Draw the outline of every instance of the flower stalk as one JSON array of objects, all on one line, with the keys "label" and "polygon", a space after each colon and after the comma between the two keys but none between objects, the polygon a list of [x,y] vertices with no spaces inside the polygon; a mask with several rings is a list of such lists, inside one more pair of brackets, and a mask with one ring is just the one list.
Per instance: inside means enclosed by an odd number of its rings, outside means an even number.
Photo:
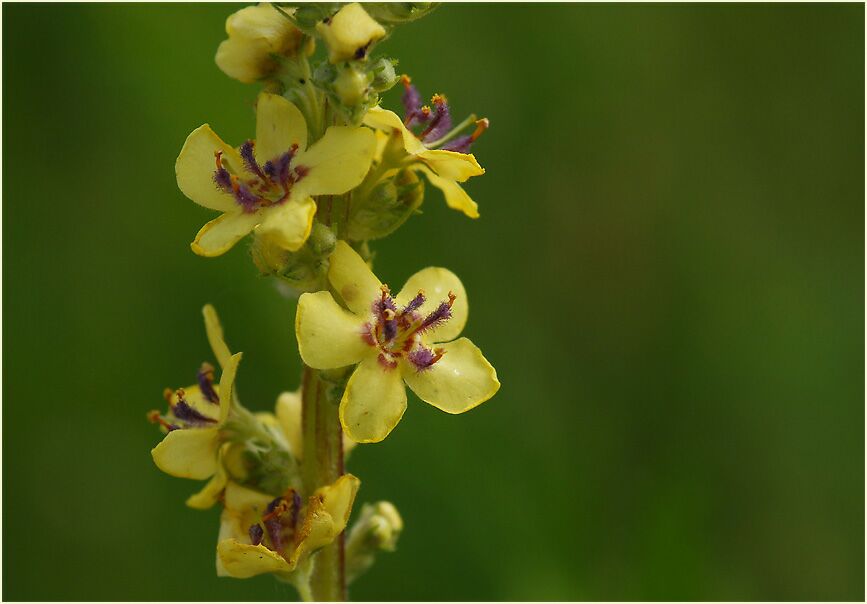
[{"label": "flower stalk", "polygon": [[[427,183],[442,191],[447,205],[470,218],[479,218],[478,207],[461,184],[485,172],[469,149],[490,124],[472,115],[454,127],[445,95],[435,94],[427,106],[408,76],[395,74],[396,59],[371,53],[400,24],[411,22],[433,9],[430,3],[310,3],[275,6],[265,3],[239,10],[226,21],[227,39],[218,48],[216,63],[231,78],[264,85],[257,98],[255,135],[236,147],[224,142],[207,123],[194,130],[183,145],[175,166],[178,185],[187,198],[220,214],[200,229],[190,247],[203,258],[223,255],[250,234],[252,260],[263,275],[279,277],[298,300],[294,322],[299,354],[304,366],[299,390],[279,394],[273,413],[252,411],[243,405],[233,385],[242,355],[231,353],[215,310],[208,304],[203,310],[207,335],[220,370],[218,384],[214,365],[203,363],[192,386],[166,391],[167,412],[153,411],[147,415],[166,435],[151,453],[158,467],[172,476],[208,481],[186,504],[198,510],[221,506],[216,574],[241,579],[267,573],[295,586],[304,601],[346,601],[348,584],[368,570],[382,551],[394,551],[404,522],[393,503],[365,504],[349,524],[360,480],[345,470],[345,458],[356,444],[383,441],[403,418],[409,393],[450,415],[464,413],[490,399],[500,389],[497,373],[476,345],[460,335],[468,319],[467,295],[461,280],[448,269],[430,266],[412,275],[400,291],[380,282],[371,269],[371,242],[390,235],[420,211]],[[404,118],[381,107],[381,94],[402,81]],[[285,318],[278,317],[274,329],[283,329]],[[475,132],[463,133],[474,122]]]}]

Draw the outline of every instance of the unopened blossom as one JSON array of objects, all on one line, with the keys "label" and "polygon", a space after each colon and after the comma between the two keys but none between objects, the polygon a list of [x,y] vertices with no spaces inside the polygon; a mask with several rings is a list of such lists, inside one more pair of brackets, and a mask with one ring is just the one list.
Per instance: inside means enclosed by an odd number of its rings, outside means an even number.
[{"label": "unopened blossom", "polygon": [[448,413],[462,413],[491,398],[500,387],[495,370],[470,340],[458,337],[467,320],[468,306],[464,287],[456,275],[444,268],[426,268],[412,276],[396,297],[376,278],[362,258],[346,242],[340,241],[330,259],[328,278],[334,290],[348,309],[343,308],[327,291],[303,294],[299,300],[296,318],[296,334],[302,359],[311,367],[323,370],[358,364],[346,386],[339,408],[340,421],[347,435],[358,442],[377,442],[383,440],[400,420],[406,408],[405,383],[424,401]]},{"label": "unopened blossom", "polygon": [[[400,145],[405,156],[401,160],[401,165],[424,173],[430,182],[443,192],[447,205],[471,218],[479,218],[478,206],[459,184],[471,178],[485,173],[473,154],[468,152],[472,144],[488,129],[488,119],[470,120],[454,128],[447,100],[443,95],[433,95],[430,106],[423,106],[420,95],[407,76],[403,76],[404,94],[402,98],[405,110],[404,120],[391,111],[376,107],[368,110],[363,123],[384,132]],[[457,136],[460,129],[471,121],[475,121],[475,130],[469,135]],[[380,153],[388,149],[387,144],[380,145]]]},{"label": "unopened blossom", "polygon": [[360,482],[354,475],[346,474],[330,485],[319,488],[305,502],[297,490],[291,488],[277,498],[230,482],[226,485],[217,550],[217,575],[246,578],[265,573],[274,573],[284,580],[291,580],[293,572],[305,563],[312,553],[331,542],[345,529]]},{"label": "unopened blossom", "polygon": [[258,96],[256,139],[248,141],[236,149],[223,142],[206,123],[189,135],[176,162],[176,174],[179,187],[188,198],[203,206],[224,213],[201,228],[190,247],[201,256],[216,256],[224,253],[253,229],[274,243],[290,251],[299,249],[310,234],[316,209],[313,195],[341,195],[358,185],[368,171],[375,149],[375,136],[365,127],[330,126],[322,138],[307,149],[307,123],[297,107],[281,96],[263,92]]},{"label": "unopened blossom", "polygon": [[344,6],[330,18],[316,25],[316,30],[329,48],[329,62],[337,63],[342,61],[364,59],[371,45],[385,36],[386,31],[377,21],[370,17],[361,4],[354,2]]},{"label": "unopened blossom", "polygon": [[273,74],[279,66],[279,62],[274,58],[289,57],[304,51],[301,47],[304,42],[304,34],[273,6],[269,3],[260,3],[259,5],[246,7],[234,13],[227,18],[225,27],[228,38],[219,45],[215,58],[218,67],[229,76],[244,83],[252,83]]},{"label": "unopened blossom", "polygon": [[165,392],[169,410],[164,415],[155,410],[148,415],[151,421],[160,425],[166,432],[165,438],[151,451],[155,464],[163,471],[173,476],[201,480],[214,477],[197,499],[194,495],[192,507],[208,507],[207,501],[220,490],[225,482],[225,476],[221,473],[220,452],[223,443],[221,429],[229,417],[232,406],[235,376],[242,354],[231,355],[223,339],[221,327],[213,307],[207,305],[203,310],[209,340],[222,370],[219,384],[214,383],[214,367],[207,363],[203,364],[197,375],[197,383],[188,387]]}]

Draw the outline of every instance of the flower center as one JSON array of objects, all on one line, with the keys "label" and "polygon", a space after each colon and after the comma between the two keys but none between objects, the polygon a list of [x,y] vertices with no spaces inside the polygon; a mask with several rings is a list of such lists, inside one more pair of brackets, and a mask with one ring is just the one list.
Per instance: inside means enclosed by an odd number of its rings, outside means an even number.
[{"label": "flower center", "polygon": [[283,555],[287,545],[292,545],[297,527],[302,502],[299,493],[295,490],[290,488],[284,495],[276,498],[270,502],[261,520],[248,528],[248,532],[252,545],[264,544],[269,549]]},{"label": "flower center", "polygon": [[288,199],[293,186],[308,174],[309,169],[302,165],[291,165],[298,148],[297,144],[293,144],[287,151],[261,165],[256,160],[254,154],[254,141],[248,140],[238,149],[244,164],[244,172],[236,174],[222,161],[222,151],[215,151],[216,169],[213,176],[214,181],[219,189],[232,195],[246,213],[253,213],[262,208],[282,203]]},{"label": "flower center", "polygon": [[[197,379],[199,387],[197,392],[189,394],[182,388],[173,391],[168,388],[164,391],[164,396],[169,406],[168,412],[164,416],[154,409],[148,415],[149,420],[160,425],[168,431],[181,429],[209,427],[216,424],[218,420],[203,411],[203,404],[218,406],[220,399],[213,385],[214,369],[209,363],[203,363],[197,375]],[[196,396],[196,403],[192,402],[192,396]]]},{"label": "flower center", "polygon": [[441,348],[431,349],[425,346],[422,341],[422,334],[448,321],[452,315],[452,309],[456,296],[450,291],[448,295],[448,301],[443,301],[431,312],[425,316],[418,311],[427,300],[422,290],[402,309],[398,308],[386,285],[381,287],[381,297],[372,302],[373,322],[366,324],[362,337],[367,344],[379,349],[378,360],[383,367],[390,369],[397,367],[399,359],[404,358],[419,371],[429,368],[442,358],[445,351]]}]

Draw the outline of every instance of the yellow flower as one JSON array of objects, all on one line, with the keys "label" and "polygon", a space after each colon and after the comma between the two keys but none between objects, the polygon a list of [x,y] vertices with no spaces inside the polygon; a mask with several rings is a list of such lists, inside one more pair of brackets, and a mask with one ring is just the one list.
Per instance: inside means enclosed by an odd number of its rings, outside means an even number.
[{"label": "yellow flower", "polygon": [[412,276],[394,299],[360,257],[347,243],[340,241],[330,258],[329,281],[349,310],[340,306],[328,292],[306,293],[300,297],[296,318],[296,331],[301,357],[307,365],[317,369],[332,369],[358,363],[347,384],[339,409],[340,420],[347,435],[358,442],[378,442],[384,439],[401,419],[406,407],[405,383],[424,401],[448,413],[462,413],[491,398],[500,387],[496,372],[473,343],[465,338],[456,339],[467,321],[468,306],[463,286],[457,276],[443,268],[426,268]]},{"label": "yellow flower", "polygon": [[320,488],[303,504],[298,492],[290,488],[283,496],[276,498],[230,482],[226,485],[217,552],[217,575],[246,578],[265,573],[274,573],[284,580],[291,580],[293,572],[305,563],[311,553],[330,543],[345,529],[360,482],[354,475],[346,474],[330,485]]},{"label": "yellow flower", "polygon": [[346,5],[328,20],[319,23],[316,27],[317,31],[322,37],[329,49],[329,60],[332,64],[347,60],[360,59],[365,57],[370,46],[378,40],[385,36],[385,29],[376,21],[368,15],[360,3],[355,2]]},{"label": "yellow flower", "polygon": [[[488,119],[475,121],[476,129],[470,136],[455,137],[460,128],[471,122],[473,118],[453,129],[447,101],[442,95],[435,95],[432,100],[433,110],[426,106],[420,107],[420,97],[407,76],[403,76],[403,82],[406,89],[403,99],[407,116],[402,120],[396,113],[377,107],[370,109],[363,120],[364,124],[390,135],[390,141],[401,149],[403,156],[399,161],[410,168],[424,173],[430,182],[443,192],[447,205],[471,218],[479,218],[478,206],[458,183],[464,182],[471,177],[486,173],[473,154],[466,153],[471,145],[488,127]],[[383,140],[378,148],[380,154],[388,153],[390,145]],[[409,128],[417,125],[425,126],[418,136]]]},{"label": "yellow flower", "polygon": [[154,462],[163,471],[173,476],[198,480],[215,477],[200,493],[191,498],[191,507],[210,507],[225,483],[225,477],[220,460],[222,442],[220,430],[229,416],[232,405],[235,376],[242,353],[231,355],[224,341],[218,318],[212,306],[206,305],[203,310],[208,338],[222,370],[219,386],[213,383],[214,368],[206,363],[198,373],[198,384],[165,393],[170,408],[167,414],[161,415],[156,410],[148,414],[152,422],[159,423],[167,432],[163,440],[151,451]]},{"label": "yellow flower", "polygon": [[215,59],[219,68],[231,77],[245,83],[252,83],[273,73],[279,66],[273,55],[289,57],[297,53],[303,38],[303,33],[295,27],[269,3],[244,8],[229,16],[225,26],[228,38],[219,45]]},{"label": "yellow flower", "polygon": [[335,126],[328,128],[323,138],[307,149],[307,125],[300,111],[283,97],[263,92],[258,97],[256,142],[248,141],[237,150],[223,142],[206,123],[189,135],[176,162],[177,185],[185,195],[198,204],[224,213],[202,227],[191,246],[193,251],[202,256],[216,256],[224,253],[253,229],[289,251],[295,251],[303,245],[310,233],[316,209],[312,196],[343,194],[358,185],[368,171],[375,149],[375,136],[367,128]]}]

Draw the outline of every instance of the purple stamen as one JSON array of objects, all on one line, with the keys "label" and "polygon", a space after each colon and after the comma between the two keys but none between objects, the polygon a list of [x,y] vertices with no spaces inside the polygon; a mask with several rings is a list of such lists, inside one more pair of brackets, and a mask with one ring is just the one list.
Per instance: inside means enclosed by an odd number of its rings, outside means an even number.
[{"label": "purple stamen", "polygon": [[421,106],[421,96],[417,89],[412,85],[409,77],[405,75],[401,77],[404,88],[404,92],[402,96],[402,101],[405,111],[405,119],[409,122],[410,117],[415,115],[419,110]]},{"label": "purple stamen", "polygon": [[248,532],[251,540],[251,544],[255,546],[261,544],[264,534],[264,530],[259,524],[255,524],[249,527]]},{"label": "purple stamen", "polygon": [[213,180],[218,187],[224,191],[229,193],[233,193],[231,176],[227,170],[221,167],[214,172]]},{"label": "purple stamen", "polygon": [[452,314],[451,309],[451,304],[447,302],[442,302],[437,308],[426,317],[417,331],[422,332],[435,328],[451,318]]},{"label": "purple stamen", "polygon": [[289,183],[290,176],[289,167],[294,153],[290,150],[282,154],[277,160],[274,170],[275,175],[274,179],[285,186]]},{"label": "purple stamen", "polygon": [[197,375],[198,382],[201,392],[208,401],[214,404],[219,404],[219,398],[213,387],[213,367],[205,362]]},{"label": "purple stamen", "polygon": [[411,352],[408,356],[409,360],[414,364],[418,371],[421,371],[430,367],[438,361],[442,356],[442,352],[437,353],[429,349],[422,346]]},{"label": "purple stamen", "polygon": [[420,291],[406,306],[403,311],[403,313],[407,313],[412,312],[416,310],[422,306],[426,300],[424,293]]},{"label": "purple stamen", "polygon": [[272,545],[272,549],[279,552],[283,550],[282,535],[282,524],[278,518],[272,518],[264,521],[265,526]]},{"label": "purple stamen", "polygon": [[251,140],[247,140],[240,148],[240,154],[248,171],[264,179],[265,176],[254,155],[254,142]]},{"label": "purple stamen", "polygon": [[188,423],[195,424],[200,424],[217,423],[217,420],[204,415],[189,405],[183,398],[179,398],[178,402],[173,406],[172,411],[175,417]]},{"label": "purple stamen", "polygon": [[251,213],[257,210],[261,199],[253,193],[243,184],[238,184],[237,189],[234,190],[235,198],[239,205],[241,205],[245,212]]},{"label": "purple stamen", "polygon": [[442,150],[452,151],[462,153],[467,153],[475,139],[474,139],[472,135],[465,135],[457,138],[441,147]]},{"label": "purple stamen", "polygon": [[420,136],[421,140],[426,143],[436,141],[445,136],[452,129],[452,122],[448,105],[445,98],[441,95],[435,95],[432,100],[434,107],[434,114],[430,124],[426,130]]}]

